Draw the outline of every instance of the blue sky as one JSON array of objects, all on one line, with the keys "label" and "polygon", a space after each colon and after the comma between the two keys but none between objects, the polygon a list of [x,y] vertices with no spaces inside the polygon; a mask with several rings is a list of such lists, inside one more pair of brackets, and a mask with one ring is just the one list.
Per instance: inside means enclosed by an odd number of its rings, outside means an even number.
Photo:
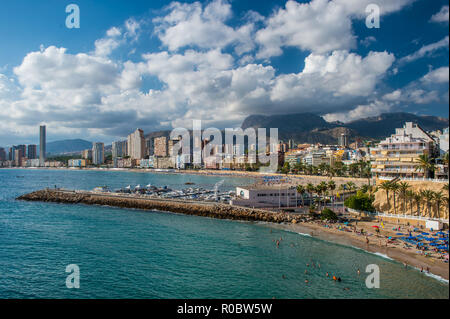
[{"label": "blue sky", "polygon": [[[205,126],[227,127],[238,126],[249,114],[268,114],[314,112],[329,120],[349,121],[386,112],[402,111],[448,117],[448,73],[449,57],[448,34],[448,1],[404,0],[378,0],[244,1],[240,0],[184,1],[177,2],[163,1],[82,0],[76,1],[47,0],[37,1],[2,1],[0,16],[0,145],[37,142],[38,124],[45,123],[48,127],[49,140],[80,138],[109,142],[124,136],[139,126],[146,132],[180,126],[190,128],[193,119],[202,119]],[[65,7],[72,2],[80,6],[80,29],[68,29],[65,24],[66,16]],[[376,3],[381,10],[380,28],[367,28],[365,8],[370,3]]]}]

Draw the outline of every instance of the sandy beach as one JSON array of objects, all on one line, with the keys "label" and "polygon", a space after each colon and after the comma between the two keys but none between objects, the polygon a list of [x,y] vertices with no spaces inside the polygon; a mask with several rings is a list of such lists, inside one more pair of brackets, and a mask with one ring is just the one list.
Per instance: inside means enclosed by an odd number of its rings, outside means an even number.
[{"label": "sandy beach", "polygon": [[[408,267],[414,267],[418,269],[423,269],[425,273],[428,266],[430,273],[439,276],[448,281],[449,279],[449,264],[437,258],[437,253],[427,257],[417,253],[415,248],[405,248],[403,243],[397,240],[395,244],[391,243],[386,245],[387,240],[386,236],[395,236],[396,232],[391,230],[397,225],[389,224],[385,224],[385,228],[381,230],[379,238],[372,226],[380,224],[372,222],[366,222],[358,221],[357,225],[350,223],[347,228],[350,228],[355,225],[358,230],[363,229],[365,233],[369,234],[369,244],[366,243],[366,236],[351,232],[339,230],[333,227],[329,228],[320,222],[305,222],[294,224],[274,224],[273,227],[303,234],[306,234],[316,238],[348,246],[359,248],[369,252],[382,254],[392,259],[402,263],[406,263]],[[334,224],[336,226],[343,224]]]}]

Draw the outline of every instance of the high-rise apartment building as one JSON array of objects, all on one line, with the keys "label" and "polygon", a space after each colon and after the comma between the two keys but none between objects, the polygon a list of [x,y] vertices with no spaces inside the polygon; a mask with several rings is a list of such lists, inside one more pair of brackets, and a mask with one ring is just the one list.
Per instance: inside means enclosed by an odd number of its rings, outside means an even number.
[{"label": "high-rise apartment building", "polygon": [[6,161],[7,158],[5,149],[4,148],[0,148],[0,161]]},{"label": "high-rise apartment building", "polygon": [[434,139],[416,124],[410,122],[406,122],[403,128],[397,128],[395,133],[378,144],[376,148],[371,148],[371,161],[373,174],[377,177],[387,177],[391,178],[400,177],[412,178],[419,177],[427,177],[427,172],[416,169],[419,157],[421,155],[427,154],[431,158],[436,157],[439,153]]},{"label": "high-rise apartment building", "polygon": [[126,141],[117,141],[112,143],[112,158],[121,158],[127,156],[127,152],[128,152],[127,148],[128,142]]},{"label": "high-rise apartment building", "polygon": [[47,126],[44,125],[40,126],[40,145],[39,158],[39,162],[41,167],[45,166],[46,152],[46,127]]},{"label": "high-rise apartment building", "polygon": [[153,139],[151,138],[147,138],[146,140],[145,138],[146,152],[146,156],[153,156],[154,154],[154,150]]},{"label": "high-rise apartment building", "polygon": [[168,155],[171,156],[175,156],[180,154],[175,154],[174,150],[174,146],[179,142],[180,142],[180,141],[179,137],[178,139],[170,139],[168,142]]},{"label": "high-rise apartment building", "polygon": [[127,152],[131,159],[139,160],[144,158],[145,156],[145,142],[144,133],[142,129],[137,129],[136,131],[128,136],[127,143]]},{"label": "high-rise apartment building", "polygon": [[30,159],[37,159],[37,145],[31,144],[32,145],[28,145],[27,150],[27,158]]},{"label": "high-rise apartment building", "polygon": [[92,160],[92,149],[85,149],[87,150],[83,150],[82,153],[82,158],[86,160]]},{"label": "high-rise apartment building", "polygon": [[16,148],[14,152],[14,158],[15,166],[21,166],[23,157],[24,157],[22,148]]},{"label": "high-rise apartment building", "polygon": [[104,147],[104,143],[98,142],[94,143],[93,142],[92,157],[92,163],[95,165],[99,165],[104,164],[105,158]]},{"label": "high-rise apartment building", "polygon": [[344,147],[348,147],[349,144],[348,139],[348,135],[344,133],[342,133],[338,138],[338,142],[340,146]]},{"label": "high-rise apartment building", "polygon": [[156,156],[163,157],[167,157],[168,155],[168,147],[167,138],[165,137],[159,137],[154,139],[154,155]]}]

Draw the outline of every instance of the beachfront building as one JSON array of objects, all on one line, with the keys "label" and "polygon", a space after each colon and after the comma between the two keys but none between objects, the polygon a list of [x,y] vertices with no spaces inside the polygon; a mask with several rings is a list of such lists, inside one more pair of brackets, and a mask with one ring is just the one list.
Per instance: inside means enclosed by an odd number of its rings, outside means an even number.
[{"label": "beachfront building", "polygon": [[117,158],[121,158],[127,156],[128,146],[128,142],[126,141],[117,141],[112,143],[112,157],[113,159]]},{"label": "beachfront building", "polygon": [[39,151],[40,166],[45,166],[46,152],[46,127],[47,126],[43,125],[41,126],[40,127],[40,153]]},{"label": "beachfront building", "polygon": [[27,146],[27,158],[30,159],[36,159],[37,157],[37,145],[31,144]]},{"label": "beachfront building", "polygon": [[151,168],[155,168],[156,158],[153,156],[151,156],[147,159],[141,159],[139,164],[140,168],[144,168],[146,169]]},{"label": "beachfront building", "polygon": [[86,163],[87,164],[85,159],[71,159],[69,160],[68,161],[68,167],[77,168],[79,168],[86,167]]},{"label": "beachfront building", "polygon": [[170,169],[175,168],[175,162],[173,158],[171,157],[156,157],[156,168],[161,169]]},{"label": "beachfront building", "polygon": [[439,146],[441,154],[444,154],[449,151],[449,129],[448,127],[444,129],[442,133],[439,137]]},{"label": "beachfront building", "polygon": [[329,164],[330,162],[330,158],[326,156],[326,152],[322,150],[323,151],[314,151],[310,152],[306,155],[303,158],[303,162],[307,165],[318,166],[323,163]]},{"label": "beachfront building", "polygon": [[371,162],[373,175],[378,178],[393,178],[397,177],[404,178],[422,178],[426,176],[425,172],[416,169],[417,163],[420,155],[428,154],[432,158],[436,156],[438,151],[434,139],[416,124],[410,122],[406,122],[403,128],[397,128],[395,133],[378,144],[376,148],[371,148]]},{"label": "beachfront building", "polygon": [[144,133],[142,129],[137,129],[134,133],[130,134],[127,139],[127,155],[131,157],[133,159],[139,160],[144,158],[145,156],[146,150],[145,152],[146,147],[144,135]]},{"label": "beachfront building", "polygon": [[92,162],[95,165],[99,165],[104,164],[105,160],[104,145],[104,143],[98,142],[97,143],[93,143],[92,156],[93,159]]},{"label": "beachfront building", "polygon": [[40,163],[39,158],[34,158],[36,159],[27,159],[26,161],[26,165],[24,166],[29,167],[39,167]]},{"label": "beachfront building", "polygon": [[154,151],[153,140],[152,138],[146,138],[145,141],[145,153],[146,157],[152,156],[154,155]]},{"label": "beachfront building", "polygon": [[0,161],[6,161],[7,159],[7,157],[6,152],[4,148],[0,148]]},{"label": "beachfront building", "polygon": [[288,163],[289,163],[290,167],[292,168],[296,165],[302,162],[302,158],[303,156],[301,153],[297,152],[290,151],[284,154],[284,161]]},{"label": "beachfront building", "polygon": [[22,160],[24,156],[24,153],[22,148],[16,148],[14,151],[14,162],[15,166],[19,167],[22,166]]},{"label": "beachfront building", "polygon": [[164,157],[168,156],[168,147],[167,138],[163,136],[161,137],[154,138],[154,155],[160,157]]},{"label": "beachfront building", "polygon": [[89,149],[82,151],[82,158],[86,160],[92,160],[92,149]]},{"label": "beachfront building", "polygon": [[236,198],[230,202],[231,205],[260,208],[289,207],[296,207],[298,202],[300,199],[295,187],[288,187],[280,185],[278,186],[266,185],[258,185],[247,187],[236,187]]}]

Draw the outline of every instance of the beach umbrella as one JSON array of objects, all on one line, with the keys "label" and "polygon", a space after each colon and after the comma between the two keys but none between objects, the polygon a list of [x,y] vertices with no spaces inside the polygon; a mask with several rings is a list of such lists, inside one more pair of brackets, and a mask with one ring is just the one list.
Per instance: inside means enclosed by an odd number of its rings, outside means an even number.
[{"label": "beach umbrella", "polygon": [[405,235],[402,233],[396,233],[396,235]]},{"label": "beach umbrella", "polygon": [[429,233],[423,232],[422,231],[422,235],[429,235]]},{"label": "beach umbrella", "polygon": [[374,228],[379,228],[379,226],[375,225],[371,226]]}]

